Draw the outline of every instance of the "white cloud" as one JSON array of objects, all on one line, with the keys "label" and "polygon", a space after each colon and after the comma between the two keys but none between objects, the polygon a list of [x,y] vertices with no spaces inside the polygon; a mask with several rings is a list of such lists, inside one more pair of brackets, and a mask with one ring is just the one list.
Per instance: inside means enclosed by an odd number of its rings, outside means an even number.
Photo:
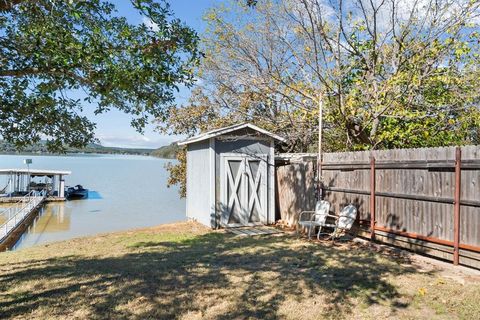
[{"label": "white cloud", "polygon": [[[356,20],[363,21],[366,19],[371,23],[374,16],[374,8],[377,12],[377,29],[381,32],[389,31],[392,27],[392,14],[394,14],[396,23],[400,24],[409,20],[412,16],[421,23],[422,22],[431,23],[434,19],[438,23],[444,22],[450,18],[460,14],[469,4],[472,0],[440,0],[436,1],[428,0],[352,0],[342,2],[343,14],[343,20],[351,14],[354,21]],[[339,1],[331,0],[306,0],[301,4],[296,0],[287,0],[291,8],[294,8],[301,19],[306,19],[305,5],[309,6],[309,11],[321,16],[324,21],[328,21],[335,25],[338,24]],[[474,13],[468,20],[475,23],[479,20],[478,16],[480,13],[477,7]],[[345,25],[347,29],[353,26]],[[441,10],[434,10],[435,6]],[[434,16],[440,12],[441,16]],[[362,14],[364,9],[366,17]],[[393,11],[393,5],[396,10]]]},{"label": "white cloud", "polygon": [[[478,29],[480,21],[480,10],[478,5],[469,9],[472,14],[467,17],[461,15],[469,6],[470,0],[440,0],[436,1],[428,0],[357,0],[343,1],[341,13],[339,8],[340,0],[305,0],[301,2],[297,0],[286,0],[298,21],[302,21],[305,25],[309,25],[310,15],[306,12],[313,13],[313,18],[317,24],[326,21],[334,28],[339,25],[340,18],[344,23],[342,27],[347,33],[351,32],[356,23],[367,24],[371,29],[374,24],[374,16],[378,39],[378,43],[388,42],[393,31],[398,32],[408,21],[412,26],[412,37],[436,35],[446,29],[454,21],[465,18],[465,22],[475,24]],[[346,48],[350,46],[340,39]]]},{"label": "white cloud", "polygon": [[96,135],[102,145],[108,147],[113,147],[136,148],[157,148],[164,145],[171,143],[174,138],[166,137],[161,137],[157,139],[153,139],[143,135],[138,134],[138,135],[121,136],[119,135]]},{"label": "white cloud", "polygon": [[159,30],[159,26],[149,18],[144,16],[142,18],[142,23],[147,27],[156,32],[157,31]]}]

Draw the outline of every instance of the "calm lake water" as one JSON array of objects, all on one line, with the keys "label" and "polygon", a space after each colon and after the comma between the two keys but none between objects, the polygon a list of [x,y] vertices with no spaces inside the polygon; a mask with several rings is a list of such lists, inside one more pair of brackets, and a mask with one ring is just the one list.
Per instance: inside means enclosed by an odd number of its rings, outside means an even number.
[{"label": "calm lake water", "polygon": [[[185,200],[179,198],[177,187],[167,188],[166,184],[168,173],[163,166],[170,160],[139,156],[107,155],[40,156],[34,156],[0,155],[0,168],[24,168],[23,159],[30,158],[34,161],[30,168],[40,169],[69,170],[73,173],[65,178],[65,184],[71,186],[80,184],[94,192],[95,196],[85,200],[78,200],[47,204],[29,229],[17,243],[14,249],[22,248],[49,242],[113,231],[152,226],[160,224],[185,220]],[[0,177],[0,189],[7,183],[4,178]]]}]

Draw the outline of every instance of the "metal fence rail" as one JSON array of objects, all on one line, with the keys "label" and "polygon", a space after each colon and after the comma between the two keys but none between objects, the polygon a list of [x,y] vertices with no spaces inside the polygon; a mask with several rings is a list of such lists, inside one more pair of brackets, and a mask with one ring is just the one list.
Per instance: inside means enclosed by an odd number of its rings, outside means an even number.
[{"label": "metal fence rail", "polygon": [[0,227],[0,243],[4,241],[17,226],[25,220],[25,218],[29,216],[31,212],[37,208],[44,200],[46,196],[46,191],[31,191],[12,206],[0,212],[0,215],[6,216],[6,220]]}]

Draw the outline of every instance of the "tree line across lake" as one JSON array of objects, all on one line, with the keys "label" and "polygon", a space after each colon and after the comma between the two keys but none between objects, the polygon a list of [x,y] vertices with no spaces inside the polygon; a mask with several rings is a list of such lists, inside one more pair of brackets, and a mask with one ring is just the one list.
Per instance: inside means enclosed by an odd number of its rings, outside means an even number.
[{"label": "tree line across lake", "polygon": [[[175,154],[179,147],[175,144],[166,145],[156,149],[144,148],[132,148],[110,147],[103,146],[95,143],[91,143],[83,148],[75,148],[71,147],[66,149],[67,154],[114,154],[137,155],[144,155],[167,159],[171,159],[175,158]],[[59,154],[49,150],[45,141],[41,141],[32,145],[26,147],[20,150],[14,145],[2,140],[0,143],[0,154]]]}]

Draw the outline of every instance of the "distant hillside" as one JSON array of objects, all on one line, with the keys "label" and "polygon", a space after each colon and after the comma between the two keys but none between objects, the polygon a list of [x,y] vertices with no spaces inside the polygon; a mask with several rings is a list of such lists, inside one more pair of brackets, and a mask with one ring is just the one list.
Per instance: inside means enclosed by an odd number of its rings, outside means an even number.
[{"label": "distant hillside", "polygon": [[158,148],[158,149],[151,151],[151,155],[156,157],[168,159],[174,159],[177,151],[179,150],[179,146],[175,143],[172,143],[172,144]]},{"label": "distant hillside", "polygon": [[[109,147],[105,147],[99,144],[93,144],[93,143],[82,149],[76,148],[68,148],[66,152],[69,153],[89,153],[112,154],[121,154],[144,155],[150,155],[154,149],[138,148],[129,148]],[[0,153],[5,154],[52,154],[47,150],[45,141],[41,141],[31,146],[27,147],[22,150],[17,150],[13,145],[2,140],[0,140]]]}]

